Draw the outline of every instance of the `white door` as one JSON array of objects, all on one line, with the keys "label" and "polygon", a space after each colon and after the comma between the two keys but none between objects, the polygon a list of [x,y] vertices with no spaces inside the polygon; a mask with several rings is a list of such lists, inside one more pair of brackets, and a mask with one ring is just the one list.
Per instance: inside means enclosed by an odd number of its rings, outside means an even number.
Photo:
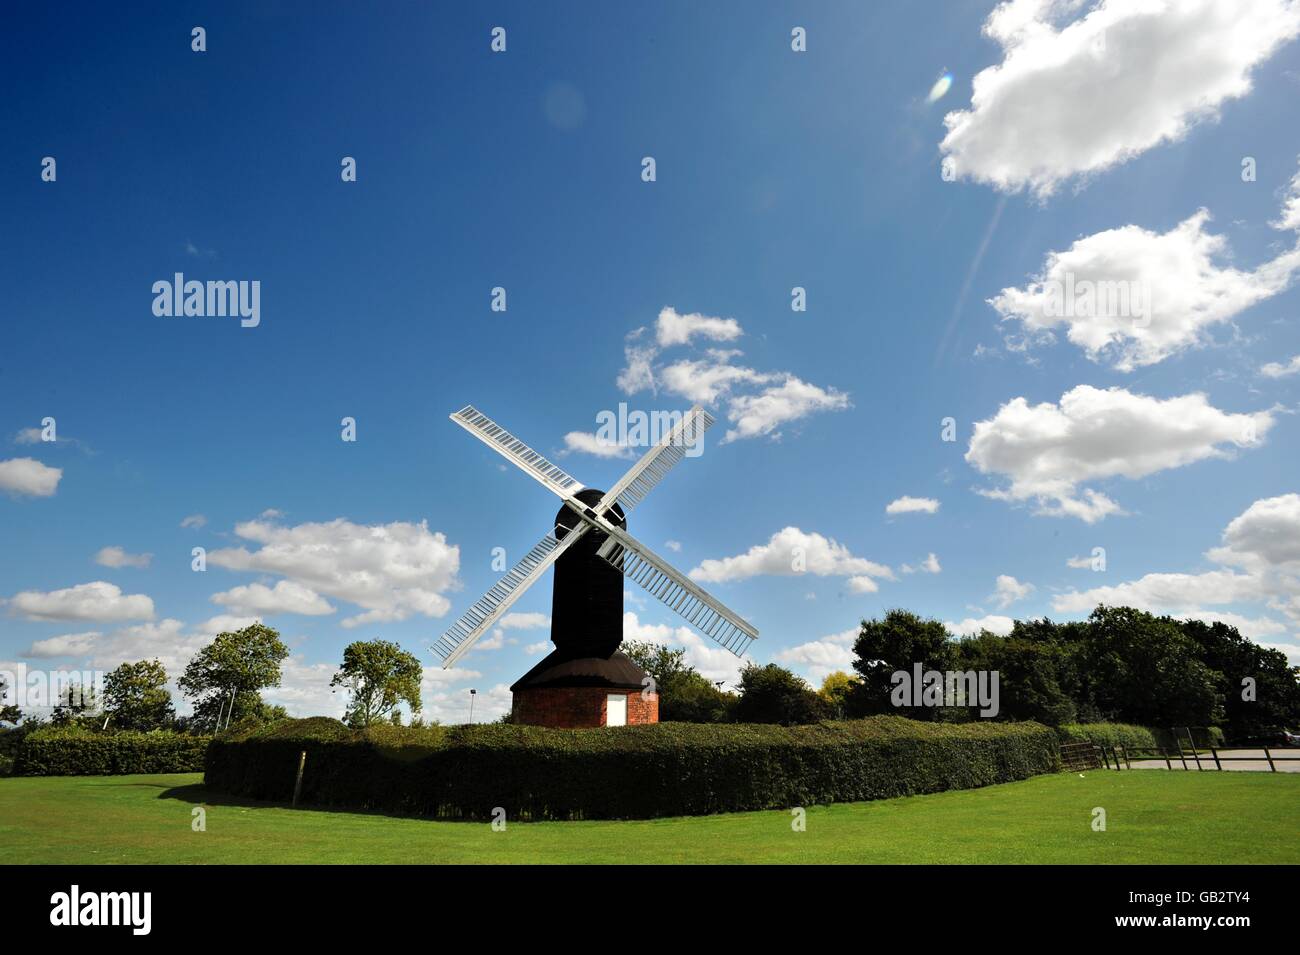
[{"label": "white door", "polygon": [[606,705],[606,726],[623,726],[627,724],[627,695],[608,695]]}]

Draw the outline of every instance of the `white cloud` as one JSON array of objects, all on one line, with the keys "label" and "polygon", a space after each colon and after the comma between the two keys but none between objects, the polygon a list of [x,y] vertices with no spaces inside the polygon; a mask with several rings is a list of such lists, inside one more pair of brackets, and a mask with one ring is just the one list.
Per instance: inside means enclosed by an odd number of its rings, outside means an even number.
[{"label": "white cloud", "polygon": [[999,575],[996,580],[996,586],[995,593],[989,598],[995,601],[1000,609],[1005,609],[1013,603],[1026,598],[1034,592],[1035,588],[1032,584],[1024,583],[1009,575]]},{"label": "white cloud", "polygon": [[34,591],[20,592],[7,601],[10,611],[35,621],[104,621],[147,620],[154,616],[153,600],[144,594],[126,595],[117,586],[102,580],[48,592]]},{"label": "white cloud", "polygon": [[1013,618],[999,615],[987,615],[979,618],[965,618],[958,622],[945,621],[944,626],[952,633],[958,636],[967,637],[978,635],[981,631],[986,630],[996,634],[1004,636],[1010,633],[1014,625]]},{"label": "white cloud", "polygon": [[684,649],[684,661],[712,682],[723,681],[733,684],[737,682],[743,661],[729,651],[699,635],[686,626],[671,627],[666,625],[643,624],[635,612],[626,611],[623,620],[623,639],[642,641]]},{"label": "white cloud", "polygon": [[262,697],[270,704],[284,706],[291,717],[323,716],[343,717],[349,694],[342,688],[332,688],[329,683],[338,670],[337,665],[329,663],[309,663],[299,655],[292,655],[281,662],[281,681],[279,686],[262,690]]},{"label": "white cloud", "polygon": [[936,554],[930,552],[924,560],[923,560],[915,567],[909,564],[902,565],[901,569],[904,574],[912,574],[918,572],[937,574],[941,572],[942,568]]},{"label": "white cloud", "polygon": [[119,546],[106,546],[95,555],[95,562],[101,565],[112,568],[123,568],[127,567],[140,568],[146,568],[150,565],[153,555],[149,553],[134,555],[127,552]]},{"label": "white cloud", "polygon": [[984,33],[1003,47],[1003,60],[974,76],[970,109],[948,113],[941,149],[959,177],[975,179],[1010,193],[1028,188],[1040,196],[1050,195],[1063,181],[1116,166],[1156,146],[1181,141],[1198,122],[1216,119],[1221,105],[1250,92],[1252,70],[1300,31],[1300,8],[1291,0],[1157,0],[1089,3],[1084,0],[1014,0],[997,5],[984,25]]},{"label": "white cloud", "polygon": [[260,583],[238,586],[227,591],[214,594],[210,598],[212,602],[226,607],[235,614],[262,616],[289,613],[317,616],[333,613],[335,609],[319,594],[307,587],[289,580],[279,580],[273,588]]},{"label": "white cloud", "polygon": [[1297,172],[1290,181],[1284,195],[1283,202],[1283,207],[1278,219],[1270,224],[1276,229],[1286,231],[1300,231],[1300,172]]},{"label": "white cloud", "polygon": [[1080,238],[1066,251],[1049,253],[1041,270],[1027,286],[1006,288],[989,302],[1004,320],[1018,322],[1026,337],[1022,340],[1007,339],[1013,349],[1051,340],[1053,330],[1063,325],[1069,342],[1085,350],[1089,358],[1128,372],[1206,343],[1208,329],[1225,323],[1252,306],[1285,290],[1300,267],[1300,249],[1293,249],[1250,272],[1221,262],[1229,252],[1225,237],[1206,232],[1209,213],[1203,209],[1170,230],[1159,234],[1131,224]]},{"label": "white cloud", "polygon": [[911,513],[935,514],[939,509],[941,504],[938,500],[931,498],[913,497],[905,495],[896,499],[888,504],[885,509],[886,514],[893,515]]},{"label": "white cloud", "polygon": [[206,517],[201,514],[194,514],[185,517],[180,523],[180,527],[188,529],[191,528],[196,529],[201,528],[206,525],[207,521]]},{"label": "white cloud", "polygon": [[211,638],[221,633],[230,632],[236,632],[260,621],[260,617],[254,615],[218,614],[194,626],[193,630],[196,636],[207,638]]},{"label": "white cloud", "polygon": [[549,652],[553,645],[548,641],[541,641],[534,643],[525,645],[523,648],[524,653],[531,656]]},{"label": "white cloud", "polygon": [[1295,355],[1285,363],[1271,362],[1264,364],[1260,369],[1260,373],[1263,377],[1272,378],[1286,377],[1300,373],[1300,355]]},{"label": "white cloud", "polygon": [[238,570],[276,574],[319,594],[355,603],[367,612],[342,620],[343,627],[404,620],[414,613],[432,617],[445,615],[451,604],[444,594],[456,586],[460,552],[439,532],[430,532],[426,522],[358,525],[341,518],[322,523],[305,523],[290,527],[264,521],[247,521],[236,525],[235,534],[262,546],[253,551],[242,546],[211,551],[208,555],[208,564]]},{"label": "white cloud", "polygon": [[519,630],[538,629],[549,627],[552,619],[547,615],[539,612],[510,612],[503,616],[497,625],[504,630],[515,629]]},{"label": "white cloud", "polygon": [[99,630],[79,633],[67,634],[35,641],[27,651],[26,656],[36,658],[48,658],[66,656],[84,656],[93,651],[96,641],[102,634]]},{"label": "white cloud", "polygon": [[853,628],[809,642],[778,651],[774,656],[775,661],[796,668],[801,668],[806,676],[816,684],[820,684],[830,673],[841,671],[852,673],[852,665],[855,658],[853,647],[860,632],[859,628]]},{"label": "white cloud", "polygon": [[1292,493],[1253,502],[1248,509],[1229,523],[1223,534],[1223,545],[1209,551],[1207,556],[1219,563],[1243,568],[1256,574],[1273,569],[1300,574],[1300,494]]},{"label": "white cloud", "polygon": [[571,431],[564,436],[566,451],[589,454],[603,458],[629,458],[633,456],[633,450],[626,446],[599,437],[593,433],[576,431]]},{"label": "white cloud", "polygon": [[1082,569],[1087,570],[1092,569],[1095,558],[1090,555],[1071,557],[1067,559],[1066,566],[1072,569]]},{"label": "white cloud", "polygon": [[709,358],[698,360],[682,360],[666,366],[659,371],[659,382],[665,389],[694,403],[713,404],[721,397],[730,394],[737,384],[762,384],[773,381],[778,375],[762,373],[750,368],[729,364],[729,358]]},{"label": "white cloud", "polygon": [[700,337],[716,341],[734,341],[743,333],[736,319],[712,317],[696,313],[681,314],[671,307],[664,307],[659,314],[656,323],[656,339],[660,348],[689,344],[693,338]]},{"label": "white cloud", "polygon": [[875,589],[870,577],[895,578],[888,566],[852,555],[846,546],[815,532],[805,532],[796,527],[788,526],[772,535],[767,543],[753,546],[744,554],[718,559],[705,560],[689,572],[689,577],[704,582],[721,582],[742,580],[761,575],[793,576],[804,572],[818,576],[839,576],[851,578],[849,586],[861,593]]},{"label": "white cloud", "polygon": [[642,328],[628,336],[625,351],[626,364],[617,377],[618,386],[628,395],[647,390],[658,394],[660,388],[694,403],[723,405],[723,412],[732,425],[721,442],[765,436],[780,438],[779,427],[820,411],[841,410],[850,407],[849,396],[832,388],[822,388],[783,371],[765,372],[733,362],[743,353],[735,349],[708,348],[694,357],[684,357],[667,364],[658,361],[662,349],[691,344],[695,337],[727,342],[739,338],[743,331],[735,319],[718,319],[695,315],[682,316],[669,307],[661,311],[656,329],[656,345],[641,342]]},{"label": "white cloud", "polygon": [[680,542],[675,540],[670,539],[665,542],[667,549],[675,553],[682,551],[682,546]]},{"label": "white cloud", "polygon": [[1221,545],[1210,549],[1205,556],[1222,568],[1198,573],[1149,573],[1138,579],[1117,584],[1059,594],[1051,602],[1056,611],[1086,613],[1098,604],[1131,606],[1152,612],[1210,620],[1219,619],[1239,625],[1247,635],[1269,636],[1282,632],[1284,625],[1265,616],[1248,617],[1232,611],[1206,610],[1210,607],[1260,603],[1287,616],[1294,626],[1300,622],[1300,494],[1293,493],[1256,501],[1224,529]]},{"label": "white cloud", "polygon": [[782,384],[768,387],[756,395],[739,395],[731,399],[726,415],[734,427],[727,431],[722,443],[758,436],[780,437],[779,427],[820,411],[844,410],[851,406],[848,395],[833,388],[824,389],[789,374]]},{"label": "white cloud", "polygon": [[0,490],[16,495],[26,495],[40,497],[48,497],[54,495],[62,475],[62,469],[48,466],[30,457],[24,457],[0,461]]},{"label": "white cloud", "polygon": [[1009,482],[1006,488],[980,491],[987,496],[1013,502],[1035,501],[1040,514],[1077,517],[1091,523],[1123,509],[1103,493],[1080,485],[1115,477],[1135,479],[1202,460],[1231,457],[1233,449],[1257,446],[1275,421],[1268,412],[1237,414],[1216,410],[1199,392],[1162,400],[1116,388],[1103,390],[1082,384],[1062,395],[1059,405],[1046,402],[1032,406],[1022,396],[1005,403],[992,419],[977,422],[965,459],[981,473],[1004,476]]}]

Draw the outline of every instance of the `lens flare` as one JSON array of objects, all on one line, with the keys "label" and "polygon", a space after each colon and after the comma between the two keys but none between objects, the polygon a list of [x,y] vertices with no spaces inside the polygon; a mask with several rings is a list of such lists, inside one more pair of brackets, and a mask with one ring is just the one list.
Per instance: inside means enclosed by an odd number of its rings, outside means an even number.
[{"label": "lens flare", "polygon": [[934,84],[931,89],[928,95],[928,102],[932,103],[936,102],[944,96],[949,90],[953,82],[953,78],[952,74],[948,72],[944,72]]}]

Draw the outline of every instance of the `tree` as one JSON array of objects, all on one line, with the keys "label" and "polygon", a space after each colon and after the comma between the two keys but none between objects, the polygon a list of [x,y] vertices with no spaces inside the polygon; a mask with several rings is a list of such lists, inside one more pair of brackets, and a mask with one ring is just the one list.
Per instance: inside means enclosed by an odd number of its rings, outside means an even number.
[{"label": "tree", "polygon": [[93,714],[99,709],[94,686],[81,683],[71,683],[65,690],[60,692],[51,715],[51,724],[58,726],[66,726],[71,724],[84,722],[87,714]]},{"label": "tree", "polygon": [[837,671],[827,675],[817,693],[831,706],[836,718],[843,719],[847,712],[849,698],[861,682],[858,678],[842,671]]},{"label": "tree", "polygon": [[[1271,735],[1281,728],[1300,725],[1300,668],[1291,667],[1283,652],[1257,645],[1245,637],[1234,627],[1221,622],[1208,623],[1198,620],[1183,620],[1174,623],[1198,647],[1200,660],[1217,676],[1215,688],[1223,703],[1223,727],[1228,740],[1250,740]],[[1253,692],[1246,693],[1245,679],[1253,681]]]},{"label": "tree", "polygon": [[861,684],[847,697],[850,715],[858,716],[882,713],[894,713],[920,720],[938,720],[940,707],[895,707],[890,699],[893,672],[901,670],[911,673],[915,664],[921,664],[923,671],[936,670],[941,672],[951,669],[955,654],[955,646],[942,622],[932,619],[924,619],[908,611],[892,608],[883,619],[862,620],[860,633],[854,645],[855,659],[852,667],[861,677]]},{"label": "tree", "polygon": [[832,712],[831,705],[810,688],[806,681],[791,671],[775,664],[759,665],[751,662],[740,673],[740,697],[735,710],[736,718],[739,722],[793,725],[810,723],[829,718]]},{"label": "tree", "polygon": [[109,721],[114,728],[145,731],[163,728],[173,723],[174,713],[170,692],[165,688],[167,673],[158,659],[121,664],[105,677],[105,706],[110,712]]},{"label": "tree", "polygon": [[1174,726],[1209,726],[1221,720],[1222,703],[1215,686],[1223,679],[1198,659],[1200,648],[1170,617],[1159,618],[1134,608],[1098,606],[1089,617],[1088,639],[1075,650],[1083,694],[1106,719],[1162,728]]},{"label": "tree", "polygon": [[250,719],[262,720],[275,711],[265,709],[259,690],[279,685],[281,678],[281,663],[289,655],[276,630],[259,623],[234,632],[223,632],[192,658],[178,684],[186,697],[194,700],[194,716],[191,722],[197,727],[206,730],[218,729],[230,723]]},{"label": "tree", "polygon": [[655,680],[655,690],[659,697],[659,717],[661,721],[708,723],[729,722],[737,699],[734,694],[725,692],[685,662],[685,651],[643,641],[627,641],[621,648],[635,663],[650,674]]},{"label": "tree", "polygon": [[22,713],[18,705],[5,703],[9,695],[10,689],[2,675],[0,675],[0,722],[7,722],[17,724],[22,718]]},{"label": "tree", "polygon": [[[1011,636],[1003,637],[986,630],[975,636],[958,642],[957,651],[959,669],[999,673],[998,701],[999,707],[998,717],[1005,720],[1034,720],[1052,726],[1073,722],[1076,716],[1076,705],[1062,687],[1062,673],[1069,665],[1069,650],[1057,643]],[[979,707],[971,707],[973,718]]]},{"label": "tree", "polygon": [[345,712],[345,721],[351,726],[359,728],[384,720],[400,725],[400,711],[395,708],[405,700],[413,713],[419,713],[422,707],[420,693],[423,668],[418,658],[391,642],[375,640],[354,642],[345,648],[342,665],[331,681],[331,686],[344,686],[350,693],[350,701]]}]

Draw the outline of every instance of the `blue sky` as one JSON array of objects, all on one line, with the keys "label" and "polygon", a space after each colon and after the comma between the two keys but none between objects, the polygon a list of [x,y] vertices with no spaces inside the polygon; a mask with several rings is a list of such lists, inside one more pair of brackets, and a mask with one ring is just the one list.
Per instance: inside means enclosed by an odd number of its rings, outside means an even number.
[{"label": "blue sky", "polygon": [[[472,403],[590,486],[612,485],[630,461],[572,449],[603,409],[685,410],[699,395],[718,418],[702,457],[684,460],[634,514],[629,528],[759,627],[751,658],[780,661],[815,679],[846,662],[856,621],[900,605],[964,628],[1038,615],[1078,619],[1099,599],[1239,622],[1256,639],[1300,654],[1297,300],[1300,11],[1286,0],[1190,3],[1142,14],[1124,3],[941,4],[693,5],[386,5],[381,16],[348,4],[145,5],[77,14],[28,3],[13,10],[0,57],[9,97],[0,106],[4,308],[0,355],[0,668],[82,668],[158,655],[174,673],[217,629],[260,616],[293,647],[284,687],[267,695],[302,714],[342,709],[325,684],[350,640],[394,639],[426,660],[429,713],[463,720],[469,686],[481,692],[476,716],[496,715],[548,636],[549,578],[518,602],[513,625],[444,673],[426,648],[494,579],[492,548],[516,561],[548,529],[557,501],[446,419]],[[189,279],[259,281],[260,325],[225,317],[156,317],[151,286],[181,271]],[[1043,285],[1065,273],[1149,290],[1149,316],[1046,316]],[[725,680],[736,664],[630,585],[628,634],[684,645],[700,669]],[[1106,569],[1067,565],[1102,547]],[[924,499],[924,510],[886,513],[901,498]],[[926,95],[946,70],[954,82],[936,102]],[[207,548],[208,570],[191,570],[191,548]],[[341,181],[341,158],[356,158],[357,181]],[[206,52],[190,49],[193,26],[206,28]],[[357,441],[340,440],[343,417],[357,420]],[[489,49],[494,26],[506,28],[506,51]],[[491,310],[492,288],[506,289],[507,311]],[[792,311],[792,288],[806,289],[807,311]],[[54,417],[58,442],[31,432]],[[792,572],[792,547],[803,547],[806,571]]]}]

